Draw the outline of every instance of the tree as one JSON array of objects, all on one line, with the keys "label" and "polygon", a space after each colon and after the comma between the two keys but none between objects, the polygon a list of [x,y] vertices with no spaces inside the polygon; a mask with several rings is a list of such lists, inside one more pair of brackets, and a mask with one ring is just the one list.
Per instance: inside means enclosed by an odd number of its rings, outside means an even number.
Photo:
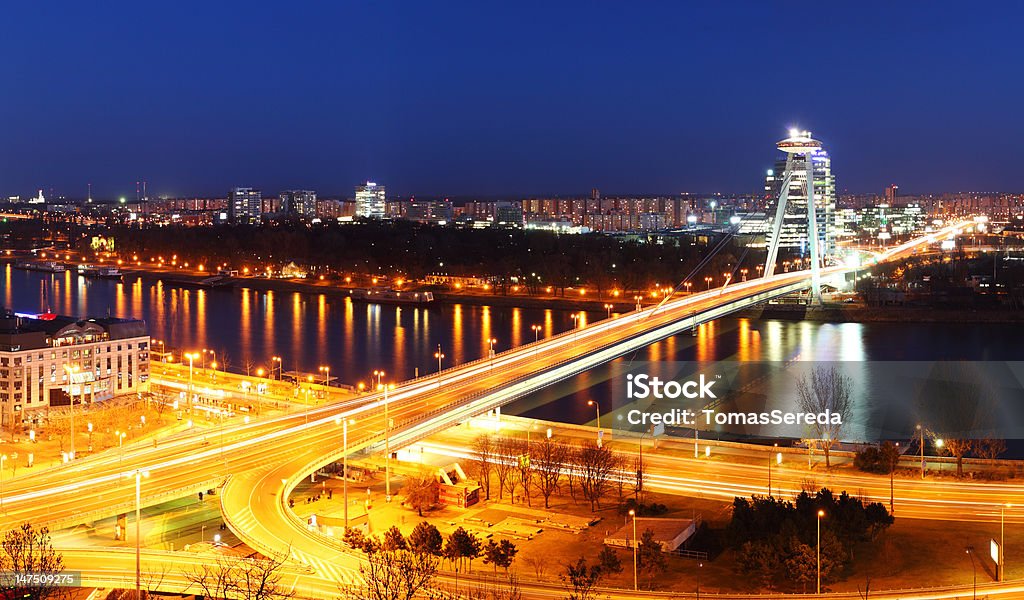
[{"label": "tree", "polygon": [[418,553],[425,553],[437,556],[442,555],[443,543],[443,538],[437,527],[430,523],[423,521],[414,528],[408,539],[409,545],[411,550]]},{"label": "tree", "polygon": [[634,459],[632,472],[633,474],[632,484],[635,500],[639,503],[643,503],[643,497],[644,485],[647,473],[645,464],[641,454]]},{"label": "tree", "polygon": [[590,502],[592,513],[600,506],[600,501],[607,493],[610,478],[618,467],[620,462],[617,456],[606,446],[599,446],[594,442],[584,442],[577,453],[578,466],[580,473],[580,485],[583,496]]},{"label": "tree", "polygon": [[362,529],[356,528],[355,527],[346,529],[343,535],[343,542],[344,542],[353,548],[363,550],[366,544],[367,540]]},{"label": "tree", "polygon": [[568,600],[590,600],[595,597],[595,588],[601,576],[601,568],[596,565],[592,566],[588,565],[585,558],[581,556],[576,562],[568,564],[564,573],[560,574],[561,581],[568,593]]},{"label": "tree", "polygon": [[281,573],[285,559],[282,555],[259,559],[234,556],[219,556],[196,565],[189,571],[183,571],[183,576],[189,583],[189,588],[194,587],[208,598],[236,598],[242,600],[284,600],[293,596],[293,592],[289,586],[282,581],[283,577]]},{"label": "tree", "polygon": [[412,509],[417,510],[418,516],[423,517],[423,511],[433,508],[437,501],[437,483],[432,473],[422,472],[415,475],[407,476],[403,489],[407,502]]},{"label": "tree", "polygon": [[523,495],[526,499],[528,506],[532,506],[531,501],[531,490],[534,472],[532,458],[530,452],[530,443],[526,440],[520,440],[516,445],[516,456],[514,457],[516,462],[516,470],[514,478],[522,490]]},{"label": "tree", "polygon": [[518,548],[507,539],[502,539],[498,544],[491,538],[483,549],[484,563],[494,565],[495,573],[498,567],[504,568],[507,572],[513,561],[515,556],[518,552]]},{"label": "tree", "polygon": [[515,459],[516,449],[514,440],[504,436],[500,436],[494,439],[493,446],[493,470],[498,480],[499,494],[499,499],[503,498],[504,491],[508,489],[513,496],[512,500],[514,501],[514,492],[516,483],[513,475],[517,466],[517,462]]},{"label": "tree", "polygon": [[490,435],[483,434],[476,437],[473,444],[473,458],[479,483],[484,488],[485,496],[485,500],[490,500],[490,476],[493,469],[494,452],[493,441]]},{"label": "tree", "polygon": [[621,561],[615,550],[608,546],[604,546],[598,556],[599,566],[602,574],[616,573],[621,573],[623,569]]},{"label": "tree", "polygon": [[344,590],[344,596],[350,600],[411,600],[430,590],[438,569],[438,558],[430,554],[413,552],[406,550],[380,551],[367,555],[367,561],[358,568],[364,582],[360,585],[353,585]]},{"label": "tree", "polygon": [[963,458],[974,449],[979,432],[990,432],[995,430],[997,410],[994,392],[983,374],[976,372],[975,367],[969,363],[947,362],[936,368],[933,374],[921,387],[917,400],[922,423],[926,426],[929,436],[936,440],[936,445],[940,451],[948,454],[956,459],[957,477],[963,477]]},{"label": "tree", "polygon": [[653,583],[655,576],[664,572],[667,567],[667,561],[660,543],[654,539],[654,532],[650,529],[646,529],[641,535],[637,549],[639,567],[648,575],[649,589],[653,588]]},{"label": "tree", "polygon": [[408,549],[407,541],[397,526],[391,526],[384,534],[381,544],[381,549],[385,551],[391,551],[404,550]]},{"label": "tree", "polygon": [[568,452],[566,446],[555,442],[552,438],[546,436],[539,443],[534,444],[533,461],[536,482],[536,486],[544,499],[544,507],[548,509],[550,496],[558,490],[561,479],[566,467]]},{"label": "tree", "polygon": [[800,377],[797,382],[798,392],[798,404],[801,410],[807,413],[830,413],[836,417],[829,419],[819,419],[814,426],[819,442],[819,446],[824,454],[827,468],[830,468],[830,451],[833,446],[841,441],[841,435],[844,425],[852,416],[851,379],[836,368],[832,366],[827,368],[821,367],[813,369],[809,382],[805,375]]},{"label": "tree", "polygon": [[1005,452],[1007,448],[1005,440],[991,437],[987,437],[975,441],[975,453],[981,458],[989,461],[993,463],[999,456]]},{"label": "tree", "polygon": [[42,527],[37,530],[29,523],[24,523],[18,528],[7,531],[0,545],[0,569],[4,574],[0,579],[0,592],[4,598],[11,599],[43,600],[64,597],[67,588],[61,586],[59,581],[47,580],[31,587],[18,586],[17,578],[36,576],[44,574],[58,574],[64,571],[62,555],[53,548],[48,528]]},{"label": "tree", "polygon": [[759,587],[771,590],[773,582],[780,565],[779,559],[780,553],[769,541],[748,541],[741,546],[737,558],[737,564],[739,571],[758,583]]},{"label": "tree", "polygon": [[480,540],[476,535],[469,532],[461,526],[451,533],[445,543],[444,550],[444,556],[448,559],[452,561],[457,571],[464,562],[468,560],[470,568],[472,560],[480,556],[482,548]]}]

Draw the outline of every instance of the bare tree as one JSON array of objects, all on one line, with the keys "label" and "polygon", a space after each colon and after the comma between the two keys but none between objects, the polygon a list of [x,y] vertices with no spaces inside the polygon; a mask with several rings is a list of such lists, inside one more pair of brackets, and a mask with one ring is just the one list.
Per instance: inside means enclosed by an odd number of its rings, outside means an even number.
[{"label": "bare tree", "polygon": [[568,457],[568,447],[555,441],[549,437],[543,437],[540,443],[535,444],[533,455],[533,463],[536,476],[536,486],[544,499],[544,508],[549,508],[549,497],[559,489],[560,481],[565,470]]},{"label": "bare tree", "polygon": [[647,474],[647,470],[641,454],[634,459],[632,467],[632,484],[634,497],[638,503],[642,503],[644,499],[644,486]]},{"label": "bare tree", "polygon": [[927,429],[929,436],[936,440],[936,445],[940,452],[947,453],[956,459],[957,477],[963,477],[963,458],[974,449],[980,433],[994,431],[995,397],[982,373],[977,373],[969,363],[948,362],[937,368],[932,377],[922,386],[918,401],[922,422]]},{"label": "bare tree", "polygon": [[515,458],[516,452],[516,446],[515,441],[507,437],[500,436],[494,439],[493,449],[494,463],[494,472],[498,479],[499,495],[499,499],[503,498],[504,491],[507,489],[513,496],[512,500],[514,501],[514,493],[516,485],[514,477],[514,473],[517,466]]},{"label": "bare tree", "polygon": [[412,509],[416,510],[419,516],[423,517],[423,510],[429,510],[434,507],[438,499],[438,484],[433,474],[425,471],[406,477],[403,491],[407,502]]},{"label": "bare tree", "polygon": [[531,490],[534,473],[533,464],[531,458],[531,443],[527,440],[518,440],[515,446],[517,451],[515,456],[516,464],[516,471],[514,477],[516,482],[522,490],[527,502],[528,506],[532,506],[531,501]]},{"label": "bare tree", "polygon": [[46,600],[65,597],[68,588],[62,586],[60,581],[45,577],[36,584],[26,587],[17,580],[47,574],[58,574],[64,571],[62,555],[53,548],[48,528],[42,527],[37,530],[28,522],[18,528],[7,531],[0,545],[0,597],[7,599]]},{"label": "bare tree", "polygon": [[430,590],[438,569],[439,558],[428,553],[417,553],[407,550],[384,551],[378,550],[367,555],[367,561],[358,568],[364,583],[350,586],[341,590],[343,598],[350,600],[410,600]]},{"label": "bare tree", "polygon": [[1005,452],[1007,448],[1005,440],[991,437],[987,437],[977,440],[975,446],[975,452],[977,456],[993,463],[1001,455]]},{"label": "bare tree", "polygon": [[592,513],[600,506],[600,501],[607,493],[611,477],[618,468],[621,461],[607,446],[599,446],[594,442],[586,442],[581,445],[577,455],[580,472],[579,482],[583,496],[590,502]]},{"label": "bare tree", "polygon": [[232,556],[219,556],[214,559],[197,564],[189,571],[184,571],[183,575],[189,583],[189,588],[194,587],[208,598],[233,598],[241,600],[283,600],[293,597],[293,592],[282,582],[283,576],[281,572],[285,560],[283,556],[255,558]]},{"label": "bare tree", "polygon": [[830,413],[837,417],[828,419],[818,419],[814,425],[820,447],[825,457],[826,467],[830,467],[830,450],[841,441],[841,434],[845,423],[852,416],[851,380],[834,366],[816,368],[811,372],[810,382],[806,376],[801,376],[798,381],[798,405],[804,413]]},{"label": "bare tree", "polygon": [[493,469],[494,452],[493,441],[490,435],[486,434],[482,434],[475,438],[473,444],[473,458],[476,469],[476,474],[480,485],[484,488],[485,496],[485,500],[490,500],[490,476]]}]

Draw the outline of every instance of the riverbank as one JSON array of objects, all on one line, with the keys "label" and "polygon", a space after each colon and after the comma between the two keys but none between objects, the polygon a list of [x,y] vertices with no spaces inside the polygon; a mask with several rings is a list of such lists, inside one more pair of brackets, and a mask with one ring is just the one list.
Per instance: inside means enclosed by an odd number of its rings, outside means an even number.
[{"label": "riverbank", "polygon": [[[827,304],[822,307],[809,307],[797,304],[772,304],[737,312],[734,316],[759,320],[771,319],[831,323],[913,322],[924,323],[1024,323],[1024,311],[1003,308],[965,309],[895,306],[875,307],[858,304]],[[357,302],[366,301],[351,295],[355,287],[342,285],[335,281],[314,279],[275,279],[251,276],[224,277],[212,285],[203,282],[216,275],[208,273],[184,272],[180,269],[123,267],[125,278],[138,278],[148,281],[161,281],[167,284],[206,289],[247,289],[285,293],[314,293],[340,298],[350,297]],[[513,308],[554,309],[570,311],[580,310],[601,313],[607,312],[609,304],[613,312],[621,313],[633,310],[636,306],[631,300],[635,294],[631,292],[623,294],[623,298],[588,298],[548,294],[537,296],[522,292],[503,294],[480,290],[439,290],[431,286],[409,287],[408,291],[431,291],[437,304],[452,305],[456,304]],[[648,297],[643,306],[650,307],[654,299]]]},{"label": "riverbank", "polygon": [[919,307],[870,307],[862,305],[828,305],[820,307],[810,307],[802,305],[768,305],[738,312],[735,316],[759,320],[780,320],[840,323],[908,322],[923,323],[1019,323],[1024,322],[1024,311],[998,308],[980,310]]}]

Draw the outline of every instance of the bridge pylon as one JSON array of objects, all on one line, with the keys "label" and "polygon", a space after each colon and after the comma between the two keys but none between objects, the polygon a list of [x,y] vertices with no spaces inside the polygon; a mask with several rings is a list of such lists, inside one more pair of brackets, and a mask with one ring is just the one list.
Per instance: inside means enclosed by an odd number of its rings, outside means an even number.
[{"label": "bridge pylon", "polygon": [[821,142],[812,138],[810,132],[791,130],[789,137],[777,143],[777,147],[787,155],[785,168],[774,215],[764,271],[766,277],[774,274],[784,219],[796,167],[795,155],[804,156],[804,168],[806,173],[807,219],[807,237],[810,248],[810,265],[812,277],[811,299],[813,303],[821,304],[821,272],[822,259],[816,212],[813,154],[822,147]]}]

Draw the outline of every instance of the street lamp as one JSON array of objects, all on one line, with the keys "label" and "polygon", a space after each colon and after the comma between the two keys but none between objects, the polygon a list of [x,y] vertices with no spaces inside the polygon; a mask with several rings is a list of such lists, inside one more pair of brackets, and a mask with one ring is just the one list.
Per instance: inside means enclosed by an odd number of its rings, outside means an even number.
[{"label": "street lamp", "polygon": [[597,420],[596,421],[598,433],[597,442],[597,446],[600,448],[602,445],[602,435],[600,421],[600,410],[599,403],[594,400],[588,400],[587,404],[594,407],[596,411]]},{"label": "street lamp", "polygon": [[974,557],[974,546],[968,546],[965,550],[966,554],[970,557],[972,566],[973,578],[973,592],[972,597],[976,600],[977,585],[976,564]]},{"label": "street lamp", "polygon": [[[75,431],[74,422],[74,398],[73,389],[75,375],[79,373],[81,369],[79,365],[70,366],[64,365],[65,371],[69,374],[70,410],[71,429],[70,436],[70,457],[73,461],[75,457],[75,440],[74,435]],[[80,397],[84,396],[84,389],[80,389]]]},{"label": "street lamp", "polygon": [[705,276],[704,281],[705,281],[707,286],[707,290],[710,290],[711,284],[712,280],[713,282],[713,277],[709,276]]},{"label": "street lamp", "polygon": [[149,475],[148,471],[137,469],[135,472],[135,499],[136,549],[136,599],[141,598],[140,592],[141,582],[141,485],[141,478]]},{"label": "street lamp", "polygon": [[119,456],[119,470],[123,461],[123,439],[126,437],[127,433],[116,430],[114,435],[118,438]]},{"label": "street lamp", "polygon": [[920,439],[919,446],[920,444],[920,468],[921,478],[924,479],[925,477],[925,467],[924,444],[924,430],[920,424],[915,426],[919,433]]},{"label": "street lamp", "polygon": [[1005,553],[1005,547],[1004,543],[1005,539],[1005,509],[1013,506],[1007,503],[1000,506],[1000,540],[997,570],[998,576],[998,581],[1004,581]]},{"label": "street lamp", "polygon": [[[768,497],[772,497],[771,485],[772,477],[772,457],[769,453],[768,462]],[[782,460],[782,452],[776,452],[776,464],[781,466]],[[773,447],[777,449],[779,443],[775,443]]]},{"label": "street lamp", "polygon": [[390,423],[389,414],[388,391],[389,387],[393,387],[393,384],[388,384],[382,383],[382,378],[386,373],[382,370],[373,372],[378,381],[377,389],[383,391],[384,411],[384,423],[386,463],[386,501],[391,502],[390,483],[390,461],[391,455],[389,441]]},{"label": "street lamp", "polygon": [[824,510],[819,509],[817,513],[817,543],[816,547],[817,561],[817,594],[821,594],[821,553],[820,549],[821,537],[820,532],[821,521],[825,514]]},{"label": "street lamp", "polygon": [[574,343],[578,338],[578,331],[580,320],[582,316],[582,313],[573,313],[571,316],[574,322]]},{"label": "street lamp", "polygon": [[4,464],[8,457],[5,453],[4,455],[0,455],[0,509],[3,509],[3,511],[6,515],[6,511],[3,507],[3,490],[2,485]]},{"label": "street lamp", "polygon": [[343,489],[344,511],[344,526],[346,533],[348,526],[348,495],[347,450],[347,432],[349,423],[355,424],[355,420],[345,419],[336,416],[336,424],[340,421],[343,431]]},{"label": "street lamp", "polygon": [[330,385],[330,365],[323,365],[318,368],[320,372],[325,374],[325,378],[324,383],[325,387]]},{"label": "street lamp", "polygon": [[92,441],[93,425],[90,421],[88,424],[87,422],[87,428],[89,435],[89,443],[88,450],[91,452],[93,449]]},{"label": "street lamp", "polygon": [[535,342],[539,341],[539,334],[542,329],[543,328],[539,325],[533,324],[535,325],[531,325],[531,329],[535,334]]},{"label": "street lamp", "polygon": [[607,318],[611,318],[611,311],[613,307],[613,305],[609,303],[604,304],[604,306],[607,312]]},{"label": "street lamp", "polygon": [[271,358],[272,364],[272,373],[273,371],[273,364],[277,362],[277,367],[278,375],[277,379],[279,380],[283,379],[283,367],[282,358],[279,356],[274,356]]},{"label": "street lamp", "polygon": [[493,371],[493,361],[495,356],[494,345],[497,341],[494,337],[487,340],[489,343],[489,354],[490,364],[489,369]]},{"label": "street lamp", "polygon": [[441,351],[441,346],[439,343],[437,347],[438,348],[434,355],[438,362],[438,387],[440,387],[441,383],[442,362],[446,355]]},{"label": "street lamp", "polygon": [[638,591],[638,545],[636,537],[636,510],[631,509],[628,514],[632,517],[633,533],[632,543],[634,552],[634,591]]},{"label": "street lamp", "polygon": [[198,354],[193,352],[194,353],[186,353],[185,357],[189,360],[189,381],[188,390],[189,396],[188,400],[190,404],[193,399],[194,392],[193,391],[193,361],[199,357]]}]

